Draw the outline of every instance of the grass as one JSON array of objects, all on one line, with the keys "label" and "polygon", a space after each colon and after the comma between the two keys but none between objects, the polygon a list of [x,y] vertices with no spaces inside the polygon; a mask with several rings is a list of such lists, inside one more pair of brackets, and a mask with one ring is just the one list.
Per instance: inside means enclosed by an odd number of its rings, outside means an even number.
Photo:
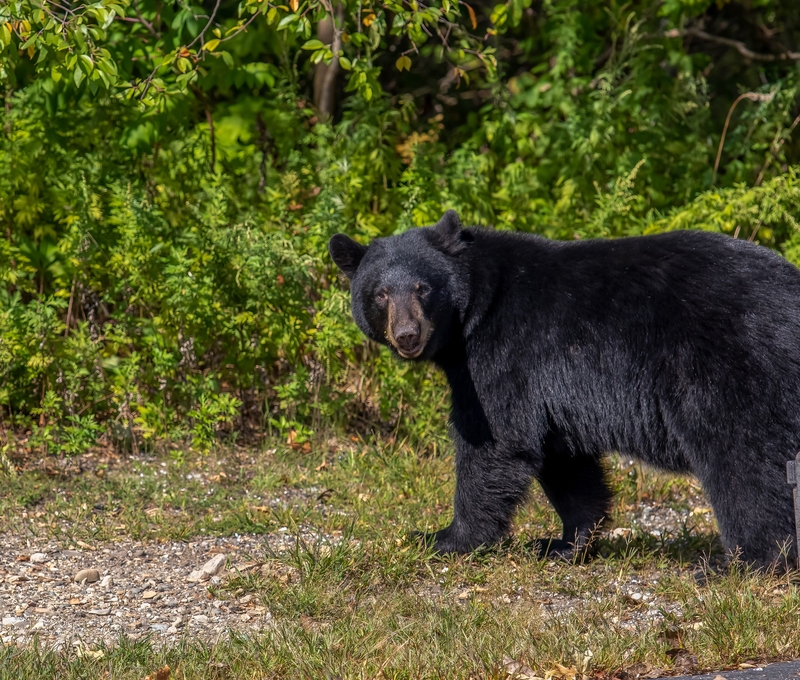
[{"label": "grass", "polygon": [[128,460],[95,454],[62,466],[50,461],[2,478],[0,522],[9,532],[28,532],[64,543],[112,541],[122,536],[154,541],[212,534],[269,533],[282,529],[319,537],[285,554],[271,556],[262,568],[215,586],[211,596],[221,599],[251,593],[272,613],[274,625],[252,637],[234,636],[214,644],[188,639],[173,647],[157,647],[152,640],[125,641],[111,648],[54,652],[34,646],[0,648],[0,678],[137,678],[169,664],[174,678],[338,677],[343,678],[506,678],[510,675],[548,677],[634,677],[655,670],[669,674],[800,656],[800,594],[792,577],[755,573],[736,563],[730,568],[711,567],[720,553],[712,521],[693,481],[660,475],[616,460],[610,470],[618,495],[613,520],[595,559],[572,565],[538,559],[526,540],[558,532],[557,518],[537,489],[517,519],[517,535],[498,548],[459,558],[438,558],[404,538],[409,530],[438,528],[448,522],[453,485],[452,458],[444,455],[422,459],[402,443],[340,439],[318,444],[308,452],[274,444],[259,450],[232,450],[183,460],[166,456]]}]

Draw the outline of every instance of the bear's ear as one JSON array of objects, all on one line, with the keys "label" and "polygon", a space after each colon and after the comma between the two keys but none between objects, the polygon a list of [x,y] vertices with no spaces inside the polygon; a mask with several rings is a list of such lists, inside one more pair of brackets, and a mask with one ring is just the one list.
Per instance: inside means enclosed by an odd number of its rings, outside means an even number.
[{"label": "bear's ear", "polygon": [[367,250],[367,247],[359,244],[344,234],[335,234],[331,239],[328,247],[330,255],[334,262],[346,276],[350,279],[354,276],[363,257]]},{"label": "bear's ear", "polygon": [[464,245],[472,240],[471,234],[463,231],[460,219],[457,213],[453,210],[447,210],[437,224],[433,228],[434,232],[438,237],[441,243],[446,250],[453,253],[458,252]]}]

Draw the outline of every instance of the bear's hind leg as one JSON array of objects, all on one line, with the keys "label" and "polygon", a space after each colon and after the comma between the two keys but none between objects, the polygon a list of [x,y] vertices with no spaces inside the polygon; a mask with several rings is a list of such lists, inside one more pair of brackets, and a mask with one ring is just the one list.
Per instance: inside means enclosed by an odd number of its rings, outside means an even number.
[{"label": "bear's hind leg", "polygon": [[595,533],[609,512],[612,498],[612,493],[606,481],[602,464],[596,456],[573,452],[564,440],[553,431],[547,436],[543,447],[544,459],[540,470],[536,476],[550,502],[558,514],[563,524],[562,540],[552,539],[538,540],[542,554],[559,556],[570,559],[577,553],[588,548]]},{"label": "bear's hind leg", "polygon": [[[784,461],[753,455],[750,460],[762,461],[748,466],[719,463],[716,470],[709,467],[698,471],[698,476],[714,510],[723,545],[728,552],[736,554],[744,561],[760,567],[770,567],[776,563],[780,566],[785,564],[794,565],[797,554],[793,544],[795,535],[794,510],[791,487],[786,482]],[[788,547],[788,554],[783,553],[783,547]]]}]

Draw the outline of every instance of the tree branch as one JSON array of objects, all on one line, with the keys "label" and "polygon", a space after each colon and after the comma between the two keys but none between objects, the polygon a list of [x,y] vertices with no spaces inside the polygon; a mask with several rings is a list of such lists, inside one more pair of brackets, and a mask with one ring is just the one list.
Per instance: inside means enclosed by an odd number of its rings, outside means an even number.
[{"label": "tree branch", "polygon": [[342,26],[344,19],[344,8],[340,2],[335,10],[330,0],[320,0],[328,16],[318,26],[318,34],[322,42],[327,43],[330,39],[331,49],[334,56],[330,64],[319,63],[316,67],[314,89],[314,104],[317,109],[320,120],[325,121],[332,117],[335,104],[335,89],[336,79],[339,69],[339,57],[342,51]]},{"label": "tree branch", "polygon": [[201,41],[201,45],[204,44],[204,36],[206,32],[212,24],[221,3],[221,0],[216,0],[215,5],[206,25],[203,29],[187,47],[187,48],[191,48],[199,39]]},{"label": "tree branch", "polygon": [[800,60],[800,52],[787,51],[780,54],[767,54],[754,52],[747,47],[743,42],[719,36],[713,35],[699,29],[693,28],[686,29],[673,29],[666,31],[663,35],[667,38],[673,38],[690,36],[732,47],[746,58],[755,61],[762,61],[769,62],[783,60]]}]

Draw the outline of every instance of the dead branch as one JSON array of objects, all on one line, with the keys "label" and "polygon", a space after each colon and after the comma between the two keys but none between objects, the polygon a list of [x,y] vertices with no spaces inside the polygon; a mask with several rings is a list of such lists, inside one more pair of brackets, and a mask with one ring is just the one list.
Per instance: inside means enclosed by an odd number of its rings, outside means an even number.
[{"label": "dead branch", "polygon": [[800,60],[800,52],[787,51],[779,54],[767,54],[754,52],[747,47],[743,42],[720,36],[716,36],[696,28],[689,28],[687,29],[672,29],[665,32],[663,37],[672,38],[690,36],[713,42],[731,47],[735,49],[746,58],[755,61],[763,61],[768,62],[784,60]]}]

